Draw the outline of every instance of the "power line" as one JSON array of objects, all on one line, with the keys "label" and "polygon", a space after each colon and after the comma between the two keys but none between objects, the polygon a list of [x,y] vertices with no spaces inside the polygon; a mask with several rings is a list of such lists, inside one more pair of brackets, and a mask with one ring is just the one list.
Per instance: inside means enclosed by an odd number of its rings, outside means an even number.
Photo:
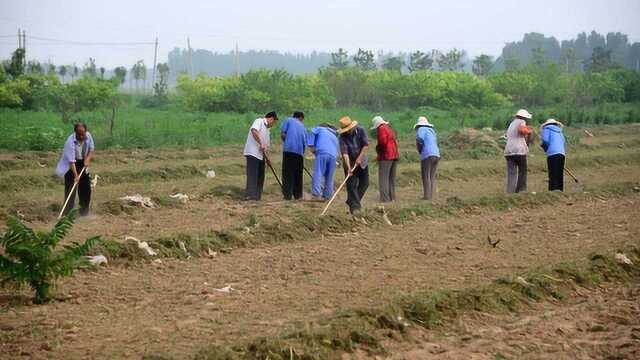
[{"label": "power line", "polygon": [[126,46],[149,45],[154,45],[154,42],[90,42],[70,40],[57,39],[30,35],[28,38],[35,40],[45,41],[63,44],[68,45],[93,46]]}]

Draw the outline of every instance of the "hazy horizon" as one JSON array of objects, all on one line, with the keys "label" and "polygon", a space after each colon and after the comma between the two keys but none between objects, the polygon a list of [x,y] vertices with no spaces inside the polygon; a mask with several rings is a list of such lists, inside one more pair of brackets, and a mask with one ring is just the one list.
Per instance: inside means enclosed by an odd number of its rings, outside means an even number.
[{"label": "hazy horizon", "polygon": [[330,52],[342,47],[352,52],[360,47],[377,51],[402,51],[458,48],[466,50],[471,56],[483,53],[498,56],[506,43],[520,40],[526,32],[537,32],[563,40],[573,38],[580,32],[621,32],[628,35],[630,42],[640,41],[640,26],[637,18],[640,13],[640,1],[630,0],[604,1],[584,1],[570,0],[559,3],[547,0],[522,4],[516,1],[458,1],[446,3],[431,1],[399,1],[391,2],[354,0],[328,1],[310,4],[290,0],[267,2],[239,0],[233,4],[188,0],[177,2],[126,1],[116,0],[98,2],[37,0],[10,1],[0,0],[0,58],[6,59],[17,46],[17,29],[27,30],[27,58],[57,64],[84,64],[89,57],[96,58],[97,64],[109,68],[121,65],[129,66],[141,58],[149,65],[153,62],[153,44],[155,37],[159,38],[158,61],[167,61],[167,53],[176,47],[185,48],[188,36],[193,48],[225,53],[233,49],[237,41],[241,50],[273,50],[292,53]]}]

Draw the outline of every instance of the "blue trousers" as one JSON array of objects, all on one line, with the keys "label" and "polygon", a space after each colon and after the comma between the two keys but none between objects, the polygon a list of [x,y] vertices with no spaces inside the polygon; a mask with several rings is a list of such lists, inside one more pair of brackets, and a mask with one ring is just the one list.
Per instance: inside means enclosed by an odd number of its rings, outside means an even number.
[{"label": "blue trousers", "polygon": [[314,169],[312,179],[312,194],[314,197],[318,197],[322,196],[324,199],[328,199],[332,196],[334,188],[334,176],[336,168],[336,158],[330,155],[318,154],[316,157],[314,164]]}]

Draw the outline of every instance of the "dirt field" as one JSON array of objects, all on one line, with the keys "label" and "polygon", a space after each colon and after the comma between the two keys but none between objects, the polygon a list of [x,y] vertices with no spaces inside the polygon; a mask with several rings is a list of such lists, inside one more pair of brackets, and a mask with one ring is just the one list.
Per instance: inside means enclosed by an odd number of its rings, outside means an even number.
[{"label": "dirt field", "polygon": [[[498,154],[477,157],[471,149],[455,149],[455,154],[441,161],[437,198],[432,206],[419,201],[419,165],[410,141],[403,142],[397,204],[385,207],[394,225],[382,223],[377,207],[376,168],[371,169],[372,184],[365,200],[367,225],[349,220],[343,198],[339,198],[330,212],[327,228],[319,228],[317,217],[324,204],[307,201],[284,203],[270,174],[264,202],[247,204],[238,199],[244,180],[239,145],[220,149],[98,152],[93,172],[101,176],[93,202],[94,215],[79,220],[69,240],[101,235],[109,241],[124,242],[124,236],[134,236],[155,246],[168,239],[208,239],[231,233],[236,240],[201,254],[167,255],[158,260],[126,257],[110,259],[110,264],[61,281],[56,291],[60,300],[39,307],[29,304],[29,291],[0,290],[0,342],[2,358],[137,358],[151,354],[184,359],[211,345],[229,345],[263,336],[275,336],[306,322],[317,321],[343,310],[380,307],[412,292],[480,287],[500,278],[566,262],[583,262],[592,253],[610,253],[630,245],[640,246],[640,192],[640,126],[592,128],[593,138],[578,130],[571,131],[568,164],[582,183],[575,184],[567,177],[565,195],[547,195],[544,155],[536,148],[530,158],[529,194],[504,198],[504,159]],[[576,289],[563,301],[542,301],[518,313],[498,314],[471,312],[438,329],[411,328],[409,339],[384,342],[385,355],[358,350],[344,357],[363,358],[376,356],[403,359],[440,358],[444,359],[587,358],[637,358],[640,353],[639,291],[637,278],[628,283]],[[0,218],[18,212],[30,223],[41,228],[53,223],[62,195],[62,186],[50,175],[58,155],[51,153],[0,154],[0,191],[4,199],[0,209]],[[137,193],[151,197],[158,206],[153,210],[122,205],[117,198]],[[171,199],[168,195],[180,192],[191,196],[185,205]],[[217,176],[208,180],[203,173],[215,169]],[[493,248],[486,238],[501,242]],[[231,285],[230,293],[216,290]]]}]

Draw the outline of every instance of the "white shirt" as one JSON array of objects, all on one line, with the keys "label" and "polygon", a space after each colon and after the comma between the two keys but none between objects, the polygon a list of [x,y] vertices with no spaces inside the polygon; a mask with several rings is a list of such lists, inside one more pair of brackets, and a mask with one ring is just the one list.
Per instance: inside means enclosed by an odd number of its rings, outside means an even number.
[{"label": "white shirt", "polygon": [[504,152],[504,156],[517,155],[527,155],[529,151],[527,143],[526,138],[519,133],[519,127],[525,125],[526,127],[526,123],[524,120],[516,118],[511,123],[506,132],[507,140]]},{"label": "white shirt", "polygon": [[270,130],[267,126],[267,120],[264,118],[257,118],[253,123],[250,129],[248,134],[247,139],[244,150],[244,156],[252,156],[260,160],[263,160],[263,154],[258,143],[254,138],[251,129],[257,130],[260,139],[263,145],[268,149],[270,145]]}]

